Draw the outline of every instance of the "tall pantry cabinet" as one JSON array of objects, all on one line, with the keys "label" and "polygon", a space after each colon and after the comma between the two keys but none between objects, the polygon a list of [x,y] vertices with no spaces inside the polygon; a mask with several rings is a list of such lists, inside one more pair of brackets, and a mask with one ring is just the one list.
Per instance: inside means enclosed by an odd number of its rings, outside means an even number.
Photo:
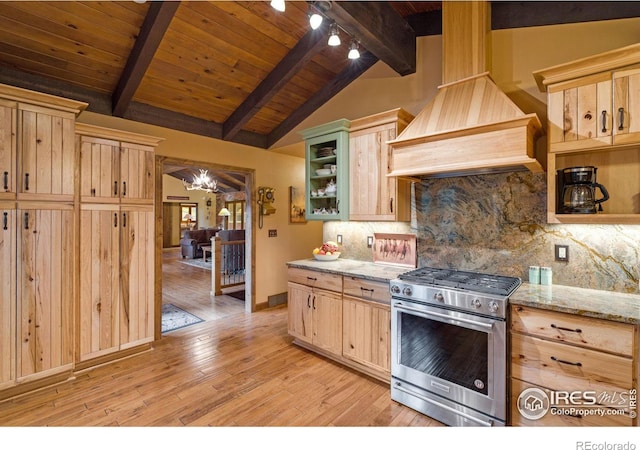
[{"label": "tall pantry cabinet", "polygon": [[79,353],[80,361],[85,361],[154,341],[154,335],[154,150],[161,139],[82,124],[78,124],[76,128],[80,158],[80,331]]},{"label": "tall pantry cabinet", "polygon": [[76,262],[75,258],[74,181],[76,162],[74,131],[76,117],[87,104],[0,84],[0,294],[0,389],[10,388],[22,383],[65,374],[73,370],[73,326]]}]

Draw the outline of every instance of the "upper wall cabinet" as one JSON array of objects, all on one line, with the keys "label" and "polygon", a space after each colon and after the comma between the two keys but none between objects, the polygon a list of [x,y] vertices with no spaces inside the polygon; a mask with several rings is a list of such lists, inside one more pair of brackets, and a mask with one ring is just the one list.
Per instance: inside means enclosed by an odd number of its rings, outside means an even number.
[{"label": "upper wall cabinet", "polygon": [[110,203],[153,204],[154,196],[154,150],[161,139],[84,124],[77,124],[76,133],[78,137],[80,150],[80,191],[81,201],[87,203]]},{"label": "upper wall cabinet", "polygon": [[395,139],[414,118],[411,114],[400,108],[351,121],[349,144],[350,192],[350,220],[358,221],[410,221],[410,207],[411,181],[386,175],[390,172],[391,156],[391,147],[386,143]]},{"label": "upper wall cabinet", "polygon": [[[629,46],[538,71],[533,74],[540,89],[548,93],[548,223],[640,223],[640,43]],[[602,211],[585,214],[566,214],[561,206],[563,195],[559,175],[563,168],[592,166],[597,169],[597,183],[605,186],[610,198],[601,204]]]},{"label": "upper wall cabinet", "polygon": [[330,123],[302,131],[302,135],[305,140],[306,162],[305,166],[306,213],[307,220],[345,220],[349,218],[349,120],[342,119]]},{"label": "upper wall cabinet", "polygon": [[74,194],[75,146],[74,132],[75,118],[87,105],[83,103],[0,84],[0,199],[73,201]]}]

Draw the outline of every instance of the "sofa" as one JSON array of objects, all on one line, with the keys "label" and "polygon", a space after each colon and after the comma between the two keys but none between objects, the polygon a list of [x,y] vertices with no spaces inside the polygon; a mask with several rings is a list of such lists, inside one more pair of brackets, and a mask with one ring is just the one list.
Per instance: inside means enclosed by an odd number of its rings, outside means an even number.
[{"label": "sofa", "polygon": [[189,258],[191,259],[203,257],[203,253],[202,246],[211,246],[211,237],[215,236],[221,230],[217,228],[206,228],[208,229],[190,230],[185,230],[183,236],[180,242],[182,258]]}]

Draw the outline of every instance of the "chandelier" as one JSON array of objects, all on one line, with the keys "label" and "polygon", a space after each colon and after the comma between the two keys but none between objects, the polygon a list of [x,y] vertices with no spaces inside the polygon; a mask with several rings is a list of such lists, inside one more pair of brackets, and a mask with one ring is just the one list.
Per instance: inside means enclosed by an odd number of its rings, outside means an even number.
[{"label": "chandelier", "polygon": [[184,186],[187,191],[195,190],[199,190],[204,191],[210,193],[218,192],[217,185],[217,181],[211,179],[208,175],[208,170],[203,169],[199,169],[200,175],[194,175],[194,179],[192,183],[189,183],[183,179],[182,180]]}]

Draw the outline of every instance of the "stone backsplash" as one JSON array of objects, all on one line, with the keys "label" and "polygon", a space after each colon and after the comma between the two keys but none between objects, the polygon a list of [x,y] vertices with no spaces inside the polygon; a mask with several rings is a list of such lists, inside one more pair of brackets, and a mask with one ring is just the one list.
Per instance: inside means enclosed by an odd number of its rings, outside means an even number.
[{"label": "stone backsplash", "polygon": [[[553,283],[586,288],[631,293],[639,293],[640,261],[640,225],[563,225],[546,223],[546,175],[521,172],[426,179],[414,184],[412,196],[412,218],[410,223],[376,222],[325,222],[323,232],[325,240],[335,240],[338,233],[343,236],[342,257],[372,262],[372,250],[367,247],[367,237],[377,233],[412,233],[417,235],[418,266],[446,267],[520,277],[527,282],[529,265],[547,266],[553,268]],[[569,262],[556,262],[554,259],[555,244],[569,245]]]}]

